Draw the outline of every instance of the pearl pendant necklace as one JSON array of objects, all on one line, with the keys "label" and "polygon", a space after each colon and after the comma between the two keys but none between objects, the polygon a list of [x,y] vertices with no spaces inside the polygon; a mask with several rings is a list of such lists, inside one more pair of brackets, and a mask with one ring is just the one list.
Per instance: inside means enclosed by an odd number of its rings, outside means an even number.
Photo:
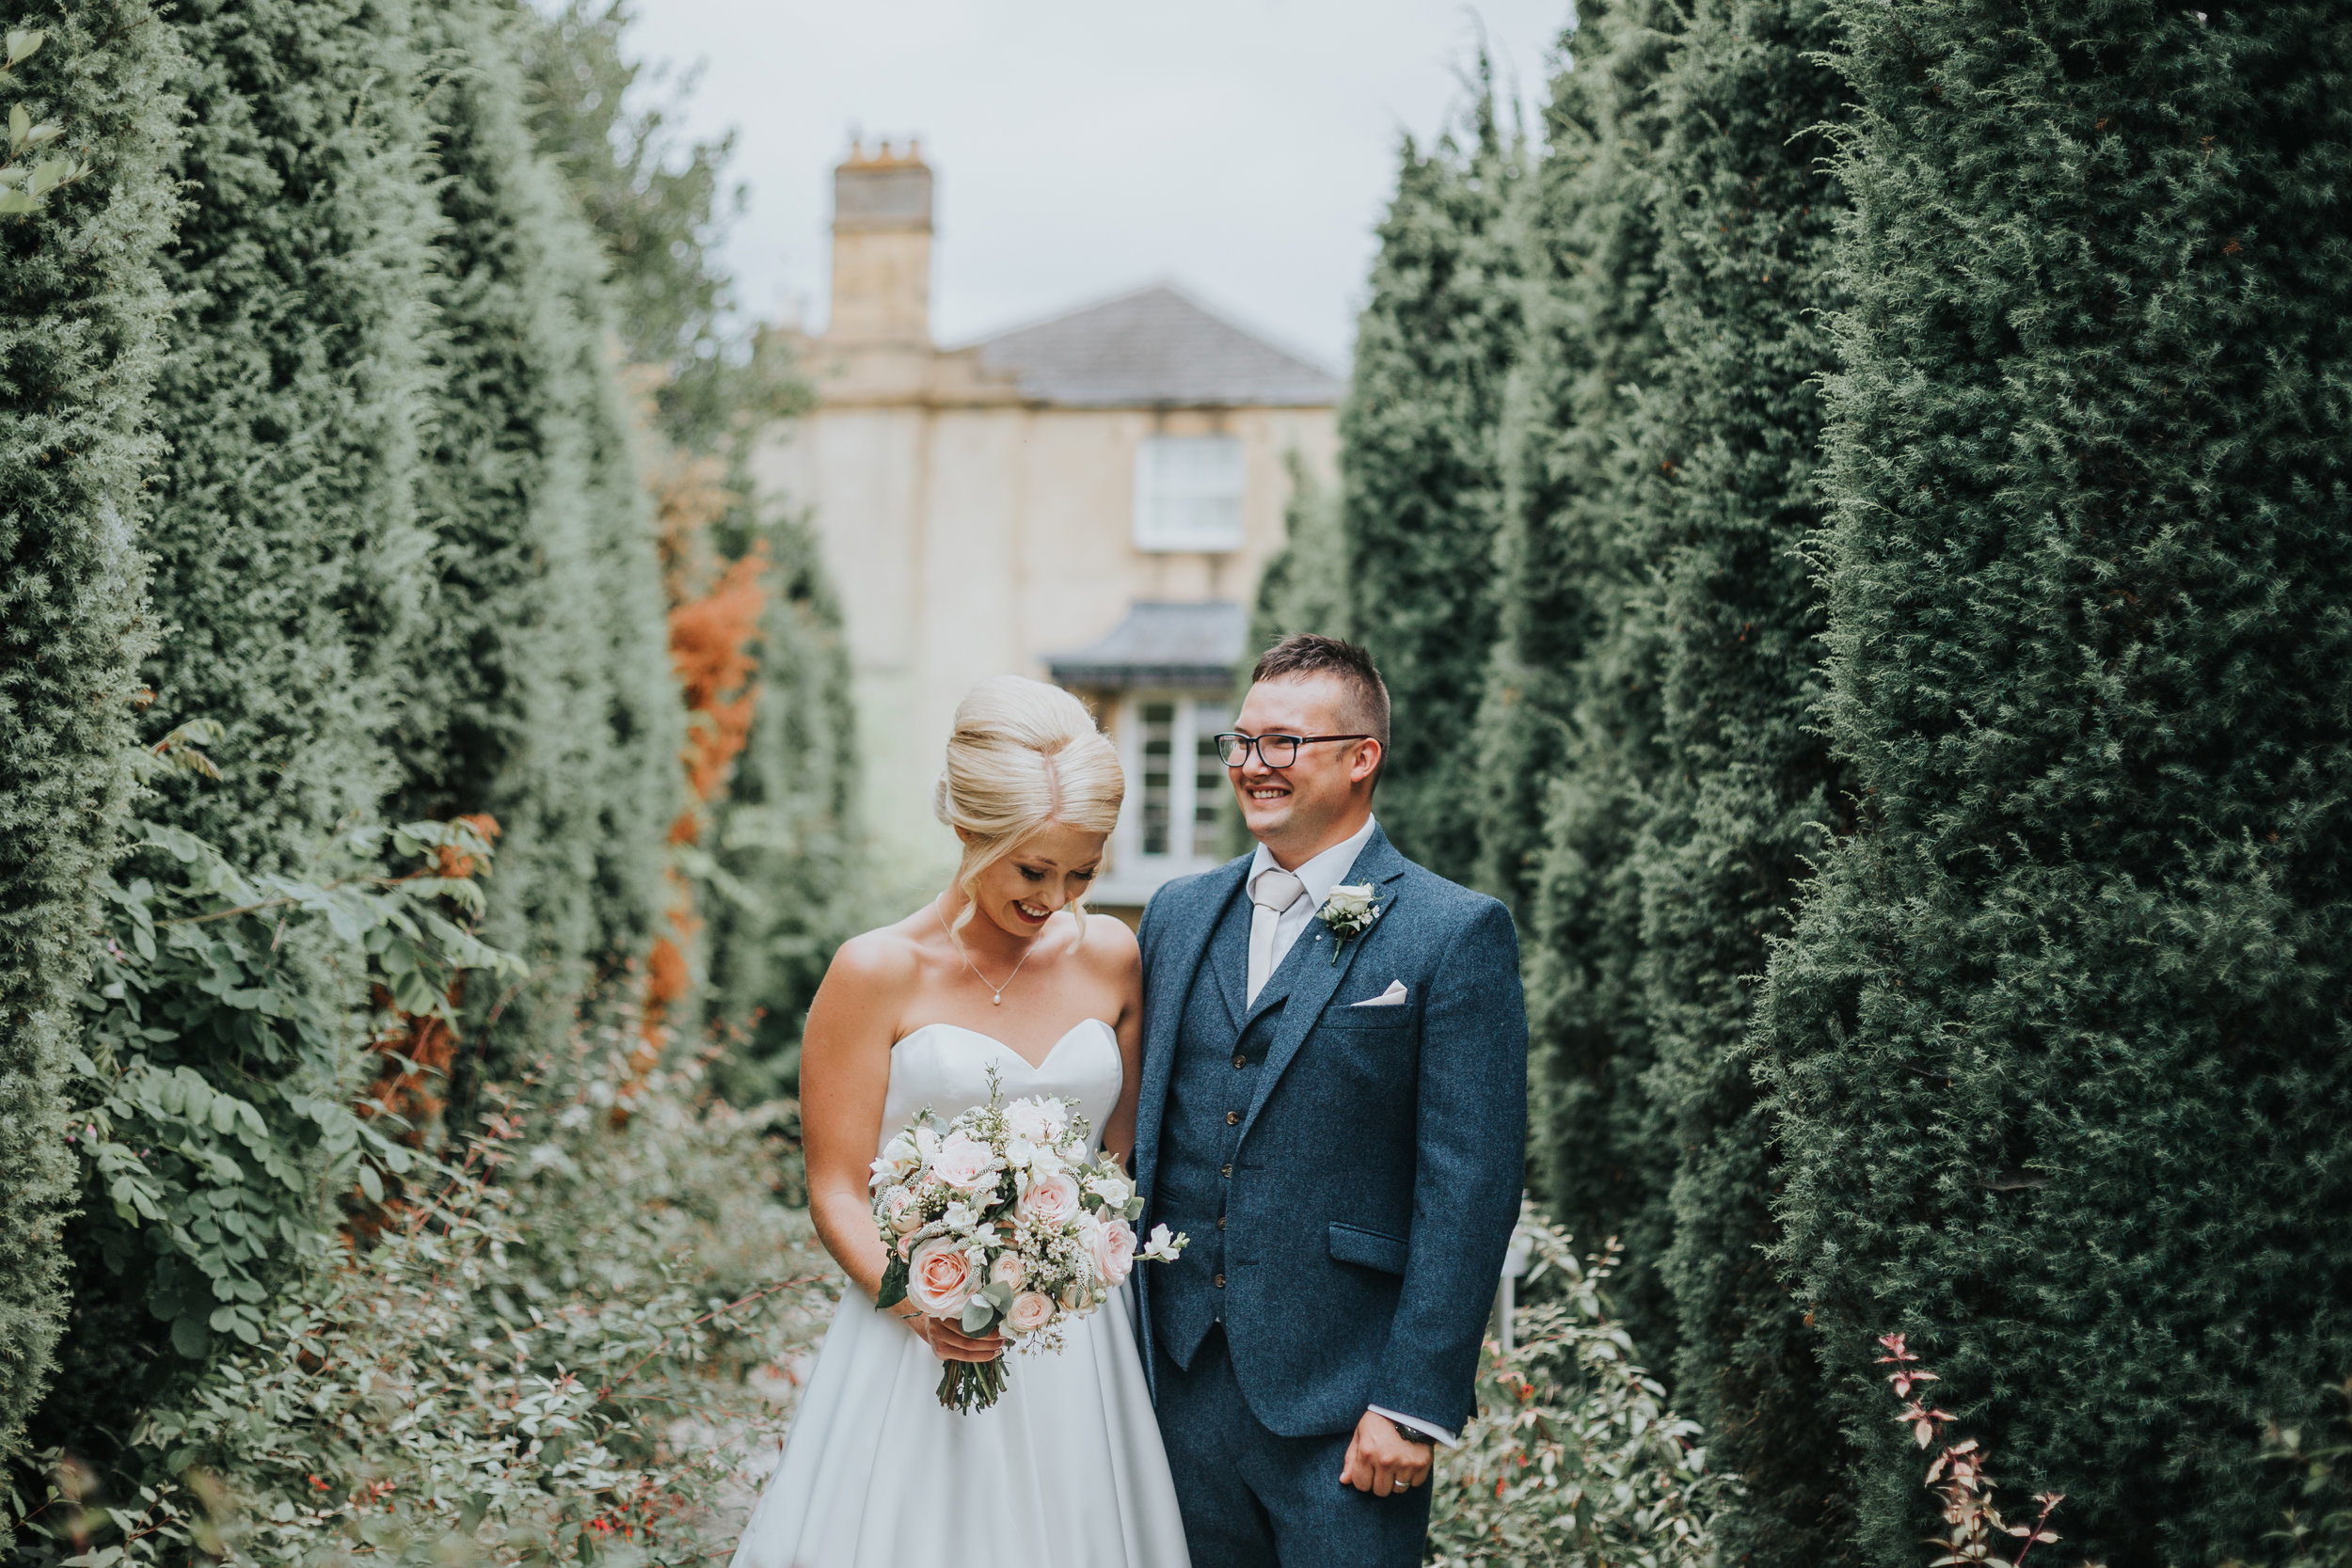
[{"label": "pearl pendant necklace", "polygon": [[968,971],[986,987],[992,990],[993,1005],[1001,1006],[1003,990],[1015,980],[1030,953],[1026,950],[1002,986],[990,981],[973,963],[951,927],[947,924],[939,904],[945,894],[934,900],[934,914]]}]

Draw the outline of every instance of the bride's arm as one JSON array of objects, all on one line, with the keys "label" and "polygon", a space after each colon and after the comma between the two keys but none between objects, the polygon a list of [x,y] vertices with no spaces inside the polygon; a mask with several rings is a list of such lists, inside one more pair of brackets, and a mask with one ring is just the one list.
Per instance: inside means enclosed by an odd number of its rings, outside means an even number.
[{"label": "bride's arm", "polygon": [[[887,1258],[873,1219],[868,1180],[880,1138],[900,999],[911,992],[918,977],[916,959],[885,929],[851,939],[838,950],[812,1004],[803,1037],[801,1078],[803,1135],[811,1216],[820,1239],[858,1290],[876,1298]],[[946,1360],[988,1361],[1003,1353],[998,1336],[971,1338],[944,1320],[926,1318],[904,1300],[890,1309]]]},{"label": "bride's arm", "polygon": [[812,1004],[803,1036],[801,1077],[803,1134],[811,1216],[821,1241],[858,1289],[870,1298],[877,1295],[887,1257],[873,1220],[868,1180],[880,1137],[896,1022],[896,1000],[911,989],[916,968],[912,955],[897,952],[888,931],[854,937],[838,950]]},{"label": "bride's arm", "polygon": [[1140,955],[1136,937],[1123,923],[1111,916],[1097,915],[1089,935],[1089,948],[1121,999],[1115,1024],[1122,1061],[1122,1085],[1120,1097],[1103,1130],[1103,1148],[1131,1170],[1141,1075],[1143,1038]]}]

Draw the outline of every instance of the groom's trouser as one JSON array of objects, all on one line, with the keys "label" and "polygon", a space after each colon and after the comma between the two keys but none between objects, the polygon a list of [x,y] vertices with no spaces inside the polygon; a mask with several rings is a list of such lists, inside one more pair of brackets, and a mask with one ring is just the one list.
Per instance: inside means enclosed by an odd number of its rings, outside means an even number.
[{"label": "groom's trouser", "polygon": [[1214,1327],[1200,1346],[1187,1371],[1163,1360],[1157,1409],[1193,1568],[1416,1568],[1421,1561],[1431,1503],[1428,1484],[1382,1499],[1339,1481],[1352,1433],[1299,1438],[1279,1436],[1258,1421],[1240,1392],[1222,1329]]}]

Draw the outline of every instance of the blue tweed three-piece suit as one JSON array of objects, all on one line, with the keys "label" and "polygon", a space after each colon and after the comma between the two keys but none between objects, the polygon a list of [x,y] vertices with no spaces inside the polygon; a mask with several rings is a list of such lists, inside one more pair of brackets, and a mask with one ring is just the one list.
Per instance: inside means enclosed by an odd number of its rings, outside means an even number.
[{"label": "blue tweed three-piece suit", "polygon": [[[1383,913],[1367,933],[1340,944],[1319,921],[1310,924],[1252,1005],[1247,998],[1248,858],[1165,886],[1152,900],[1141,927],[1147,1030],[1136,1164],[1148,1225],[1166,1224],[1192,1238],[1178,1262],[1138,1269],[1143,1350],[1196,1568],[1408,1567],[1419,1562],[1429,1508],[1426,1486],[1381,1499],[1339,1484],[1344,1451],[1360,1418],[1375,1405],[1454,1432],[1470,1418],[1477,1354],[1518,1204],[1523,1172],[1526,1031],[1515,930],[1503,907],[1406,862],[1375,829],[1343,882],[1373,884]],[[1395,983],[1407,988],[1403,1006],[1354,1006]]]}]

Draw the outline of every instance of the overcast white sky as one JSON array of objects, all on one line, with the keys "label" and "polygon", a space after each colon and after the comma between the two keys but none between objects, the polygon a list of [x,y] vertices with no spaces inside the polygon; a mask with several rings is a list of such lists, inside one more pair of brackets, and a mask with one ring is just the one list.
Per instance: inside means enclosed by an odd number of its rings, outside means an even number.
[{"label": "overcast white sky", "polygon": [[1516,87],[1532,132],[1566,0],[643,0],[634,43],[640,57],[702,68],[688,120],[698,133],[738,128],[735,175],[752,193],[728,251],[747,310],[773,320],[799,300],[812,326],[824,318],[831,173],[855,127],[868,139],[919,135],[937,180],[933,330],[948,345],[1164,277],[1336,370],[1343,364],[1401,132],[1427,139],[1458,112],[1482,29],[1506,92]]}]

